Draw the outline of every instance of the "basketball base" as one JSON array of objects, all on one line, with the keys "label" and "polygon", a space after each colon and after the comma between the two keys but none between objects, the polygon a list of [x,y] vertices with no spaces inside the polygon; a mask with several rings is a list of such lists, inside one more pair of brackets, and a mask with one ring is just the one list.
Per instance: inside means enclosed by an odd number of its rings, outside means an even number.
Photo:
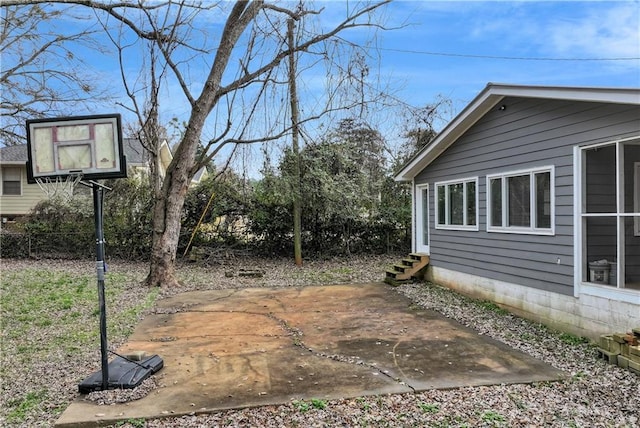
[{"label": "basketball base", "polygon": [[[145,380],[153,374],[159,371],[163,366],[163,361],[157,354],[140,361],[134,361],[118,356],[108,364],[108,389],[132,389],[138,386]],[[96,391],[100,391],[104,390],[101,371],[97,371],[79,384],[79,392],[85,394]]]}]

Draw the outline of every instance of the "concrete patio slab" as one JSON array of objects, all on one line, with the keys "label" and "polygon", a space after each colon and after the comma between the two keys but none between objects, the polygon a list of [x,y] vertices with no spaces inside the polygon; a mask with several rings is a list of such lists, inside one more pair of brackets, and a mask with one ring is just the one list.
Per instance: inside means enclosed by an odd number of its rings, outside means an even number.
[{"label": "concrete patio slab", "polygon": [[123,354],[138,351],[161,355],[165,366],[156,376],[160,387],[142,399],[122,404],[99,406],[81,395],[69,406],[56,423],[58,427],[101,426],[132,418],[156,418],[255,406],[286,403],[294,399],[331,399],[456,387],[556,380],[563,377],[563,373],[540,361],[463,326],[432,311],[421,309],[386,284],[369,284],[188,292],[158,302],[155,314],[146,317],[118,353]]}]

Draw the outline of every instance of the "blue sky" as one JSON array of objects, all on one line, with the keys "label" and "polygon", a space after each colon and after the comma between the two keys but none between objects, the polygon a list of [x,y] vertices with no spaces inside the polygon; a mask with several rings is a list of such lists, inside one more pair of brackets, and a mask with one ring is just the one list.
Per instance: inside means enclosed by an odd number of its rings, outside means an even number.
[{"label": "blue sky", "polygon": [[[533,1],[508,2],[500,1],[479,2],[461,1],[435,2],[423,1],[393,3],[388,9],[392,21],[399,22],[405,19],[408,24],[405,28],[381,33],[381,72],[404,83],[397,95],[414,104],[427,103],[439,94],[453,100],[457,111],[464,107],[488,82],[536,85],[640,87],[640,3],[636,1],[621,2]],[[619,58],[634,58],[629,60],[606,60]]]},{"label": "blue sky", "polygon": [[[357,29],[341,35],[357,43],[370,41],[370,85],[386,87],[398,100],[417,107],[432,103],[440,97],[451,100],[451,108],[441,114],[444,120],[450,119],[467,105],[489,82],[534,85],[640,87],[640,1],[395,1],[385,7],[379,15],[390,30]],[[87,64],[98,66],[97,74],[115,94],[122,89],[116,56],[78,46],[75,54],[84,59]],[[184,120],[189,109],[174,80],[164,88],[160,102],[161,120],[165,123],[176,115]],[[351,0],[316,1],[316,7],[324,7],[321,25],[328,27],[344,18],[345,9],[357,4]],[[397,139],[400,131],[395,112],[380,110],[373,118],[389,140]],[[323,76],[310,71],[303,76],[298,86],[308,94],[303,104],[322,93]],[[196,88],[204,78],[206,60],[200,59],[188,63],[188,77]],[[142,46],[127,51],[131,75],[139,69]],[[223,27],[224,15],[213,13],[203,27],[214,33]],[[112,104],[98,106],[100,111],[79,113],[109,113],[124,110]],[[216,134],[211,128],[204,130],[203,138],[210,138]],[[53,23],[59,27],[70,25],[70,21]],[[335,124],[325,123],[328,128]]]},{"label": "blue sky", "polygon": [[[587,86],[640,87],[640,1],[448,1],[394,1],[382,10],[379,15],[389,30],[358,29],[342,36],[356,42],[368,41],[371,45],[371,85],[383,85],[397,98],[413,106],[425,106],[440,97],[451,100],[451,108],[442,113],[444,120],[451,119],[469,103],[489,82],[532,85]],[[351,3],[341,0],[315,3],[324,7],[323,22],[328,26],[343,18],[345,9]],[[383,111],[372,118],[380,128],[389,127],[385,132],[388,139],[398,138],[400,125],[389,120],[396,115]],[[312,77],[299,83],[303,89],[313,88]],[[174,111],[179,110],[172,96]]]},{"label": "blue sky", "polygon": [[[383,84],[398,98],[414,106],[429,104],[439,96],[453,100],[453,113],[460,111],[489,82],[535,85],[640,87],[640,0],[623,1],[409,1],[397,0],[386,6],[377,15],[389,30],[354,29],[340,35],[359,44],[365,41],[370,43],[371,69],[369,77],[372,85]],[[324,27],[330,27],[344,18],[345,10],[360,2],[339,0],[312,2],[313,9],[325,8],[320,16]],[[178,88],[170,86],[164,94],[162,108],[167,119],[185,109]],[[101,56],[87,62],[101,65],[103,77],[114,84],[110,86],[115,89],[119,78],[116,59]],[[189,76],[195,86],[205,78],[207,60],[190,61]],[[214,12],[202,26],[205,31],[220,32],[226,16]],[[300,86],[304,89],[318,90],[320,86],[312,72],[303,76]],[[128,51],[132,75],[139,65],[135,49]],[[97,54],[85,50],[78,55],[90,57]],[[198,63],[203,66],[198,74]]]}]

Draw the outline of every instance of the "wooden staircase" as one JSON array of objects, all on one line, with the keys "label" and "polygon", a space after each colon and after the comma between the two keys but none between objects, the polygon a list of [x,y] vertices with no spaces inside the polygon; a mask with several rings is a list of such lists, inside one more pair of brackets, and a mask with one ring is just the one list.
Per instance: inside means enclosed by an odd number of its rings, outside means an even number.
[{"label": "wooden staircase", "polygon": [[430,259],[428,255],[420,253],[410,253],[407,257],[402,259],[400,263],[394,265],[392,269],[387,269],[384,282],[396,286],[410,281],[414,278],[422,279],[422,277],[429,263]]}]

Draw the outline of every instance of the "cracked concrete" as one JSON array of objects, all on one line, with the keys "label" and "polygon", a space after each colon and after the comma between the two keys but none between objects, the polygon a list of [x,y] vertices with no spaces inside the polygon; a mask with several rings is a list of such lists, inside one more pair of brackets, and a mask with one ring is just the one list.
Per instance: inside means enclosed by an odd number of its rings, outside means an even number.
[{"label": "cracked concrete", "polygon": [[434,312],[416,308],[411,301],[382,284],[362,284],[276,289],[250,289],[189,292],[159,301],[155,313],[146,317],[118,353],[123,354],[138,351],[161,355],[165,366],[156,376],[161,387],[138,401],[108,406],[99,406],[79,396],[62,415],[56,426],[98,426],[132,418],[154,418],[289,402],[293,399],[332,399],[465,386],[554,380],[562,377],[562,373],[531,357],[475,332]]}]

